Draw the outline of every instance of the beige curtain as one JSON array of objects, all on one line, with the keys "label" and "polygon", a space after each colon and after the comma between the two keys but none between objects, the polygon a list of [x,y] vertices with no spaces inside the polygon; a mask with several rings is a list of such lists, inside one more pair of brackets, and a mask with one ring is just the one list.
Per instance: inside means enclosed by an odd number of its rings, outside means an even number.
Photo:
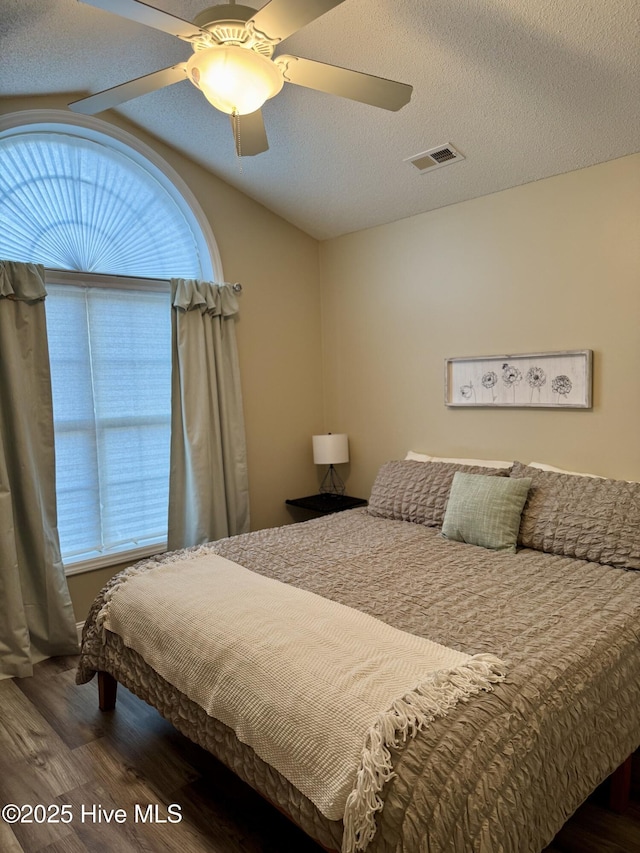
[{"label": "beige curtain", "polygon": [[172,285],[172,403],[168,546],[170,551],[249,531],[249,510],[246,448],[240,380],[235,331],[235,318],[238,312],[237,298],[230,285],[174,278]]},{"label": "beige curtain", "polygon": [[56,513],[54,441],[51,388],[44,302],[44,271],[42,266],[0,261],[0,677],[32,675],[33,664],[49,656],[78,653],[75,620],[60,555]]}]

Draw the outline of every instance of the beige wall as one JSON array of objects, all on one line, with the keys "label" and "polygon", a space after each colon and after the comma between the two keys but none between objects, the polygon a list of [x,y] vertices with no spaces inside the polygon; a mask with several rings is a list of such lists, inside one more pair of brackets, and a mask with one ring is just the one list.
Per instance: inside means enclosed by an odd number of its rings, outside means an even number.
[{"label": "beige wall", "polygon": [[[247,437],[252,528],[256,529],[286,523],[292,518],[283,501],[315,491],[317,474],[311,460],[311,435],[323,429],[322,413],[320,304],[317,241],[170,148],[114,116],[101,115],[144,141],[169,163],[192,190],[209,221],[219,247],[226,280],[242,282],[241,313],[237,328]],[[68,578],[78,620],[83,618],[95,593],[110,574],[109,569]],[[63,109],[67,100],[49,97],[0,100],[0,115],[24,109]]]},{"label": "beige wall", "polygon": [[[442,455],[546,461],[557,466],[620,478],[640,479],[640,155],[635,155],[321,243],[321,265],[326,423],[334,430],[349,432],[351,447],[350,493],[367,497],[379,464],[411,449]],[[592,411],[447,409],[443,401],[443,366],[445,357],[550,351],[587,348],[594,350],[594,405]]]}]

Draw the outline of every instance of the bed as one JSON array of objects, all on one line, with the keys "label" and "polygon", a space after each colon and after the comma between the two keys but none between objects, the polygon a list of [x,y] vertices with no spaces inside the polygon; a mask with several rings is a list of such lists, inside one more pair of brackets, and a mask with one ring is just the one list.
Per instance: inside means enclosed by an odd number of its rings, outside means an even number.
[{"label": "bed", "polygon": [[[355,610],[404,632],[472,656],[492,656],[504,663],[504,674],[490,688],[466,697],[391,751],[393,772],[380,793],[383,808],[375,813],[375,833],[356,848],[379,853],[539,853],[587,796],[640,746],[640,484],[549,471],[517,462],[506,469],[452,462],[404,460],[381,466],[368,506],[298,524],[241,535],[138,564],[110,581],[95,601],[85,625],[77,681],[84,684],[99,674],[102,708],[113,707],[117,681],[159,710],[178,730],[210,752],[288,816],[328,851],[342,850],[344,821],[327,817],[306,795],[227,726],[156,671],[128,640],[105,627],[104,613],[115,592],[125,598],[128,578],[158,576],[172,561],[217,555],[256,573]],[[464,517],[477,488],[511,493],[511,480],[519,496],[509,504],[484,499],[483,513]]]}]

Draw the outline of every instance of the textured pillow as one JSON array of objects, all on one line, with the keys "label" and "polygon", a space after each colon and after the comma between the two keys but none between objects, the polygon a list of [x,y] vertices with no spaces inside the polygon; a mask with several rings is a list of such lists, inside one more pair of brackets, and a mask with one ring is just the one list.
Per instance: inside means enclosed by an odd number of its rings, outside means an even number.
[{"label": "textured pillow", "polygon": [[458,472],[454,476],[443,522],[442,533],[446,538],[495,550],[515,552],[521,516],[531,481],[527,478],[510,479]]},{"label": "textured pillow", "polygon": [[520,545],[549,553],[577,558],[627,569],[640,569],[640,483],[581,476],[544,471],[516,462],[511,471],[511,478],[530,478],[532,483],[522,516],[518,541]]},{"label": "textured pillow", "polygon": [[380,469],[373,486],[367,511],[373,516],[413,522],[431,527],[441,527],[446,505],[454,475],[458,471],[508,478],[510,469],[495,469],[446,463],[422,462],[402,460],[385,463]]}]

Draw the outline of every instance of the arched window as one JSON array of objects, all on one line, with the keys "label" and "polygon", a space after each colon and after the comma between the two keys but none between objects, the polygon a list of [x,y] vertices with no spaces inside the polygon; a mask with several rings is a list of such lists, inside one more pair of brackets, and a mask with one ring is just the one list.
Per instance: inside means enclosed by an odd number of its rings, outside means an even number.
[{"label": "arched window", "polygon": [[0,119],[0,255],[14,260],[41,263],[51,268],[163,279],[186,277],[223,280],[218,248],[205,217],[185,183],[153,150],[122,130],[91,117],[70,115],[61,111],[32,111],[11,114]]},{"label": "arched window", "polygon": [[158,156],[129,135],[95,119],[34,111],[5,118],[0,125],[0,258],[43,264],[47,270],[47,320],[53,393],[59,533],[64,563],[76,571],[161,549],[166,541],[169,457],[170,389],[171,375],[169,277],[223,280],[219,256],[206,220],[186,186]]}]

